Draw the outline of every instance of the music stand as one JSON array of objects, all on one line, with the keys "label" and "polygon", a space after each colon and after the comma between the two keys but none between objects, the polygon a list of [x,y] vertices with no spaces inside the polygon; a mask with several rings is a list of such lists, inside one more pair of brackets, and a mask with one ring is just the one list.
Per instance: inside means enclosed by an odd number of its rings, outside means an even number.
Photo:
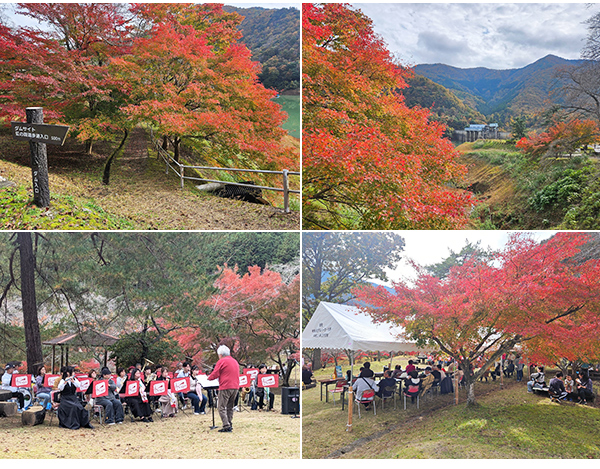
[{"label": "music stand", "polygon": [[212,426],[209,427],[211,430],[219,427],[215,425],[215,417],[214,412],[216,405],[214,393],[214,389],[218,389],[219,385],[218,379],[214,380],[208,380],[207,375],[198,375],[198,381],[202,388],[206,390],[211,393],[212,400],[213,404],[212,409]]}]

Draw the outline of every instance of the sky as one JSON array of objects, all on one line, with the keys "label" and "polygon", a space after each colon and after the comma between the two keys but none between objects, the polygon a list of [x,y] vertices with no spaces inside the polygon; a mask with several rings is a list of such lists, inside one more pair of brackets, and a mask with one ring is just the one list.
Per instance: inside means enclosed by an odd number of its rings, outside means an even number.
[{"label": "sky", "polygon": [[[0,7],[5,7],[4,14],[13,24],[17,26],[37,27],[41,24],[37,20],[21,15],[14,14],[16,3],[5,2],[0,0]],[[300,9],[300,3],[296,2],[284,2],[280,3],[270,2],[260,2],[241,0],[235,3],[222,2],[223,4],[244,8],[256,7],[271,8],[284,8],[293,7]]]},{"label": "sky", "polygon": [[569,59],[578,59],[587,35],[585,21],[600,11],[600,4],[578,3],[501,3],[420,3],[352,3],[373,21],[375,32],[385,40],[389,49],[405,65],[414,65],[426,63],[442,63],[461,68],[484,67],[496,69],[521,68],[549,54]]},{"label": "sky", "polygon": [[[398,233],[405,239],[405,247],[403,253],[403,258],[399,265],[394,271],[388,270],[387,274],[390,282],[375,282],[387,285],[391,285],[391,281],[406,280],[410,281],[416,277],[414,270],[409,264],[408,259],[411,259],[421,265],[427,265],[437,263],[447,258],[451,250],[458,253],[466,244],[466,239],[473,244],[480,240],[482,248],[501,249],[508,240],[510,231],[466,231],[456,230],[454,231],[404,231]],[[541,241],[550,237],[556,233],[553,231],[536,231],[531,233],[536,241]]]}]

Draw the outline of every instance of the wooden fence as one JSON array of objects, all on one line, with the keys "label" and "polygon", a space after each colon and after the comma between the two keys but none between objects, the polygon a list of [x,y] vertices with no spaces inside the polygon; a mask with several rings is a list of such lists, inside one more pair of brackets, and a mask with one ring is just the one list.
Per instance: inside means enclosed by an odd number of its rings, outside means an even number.
[{"label": "wooden fence", "polygon": [[[182,190],[184,185],[184,180],[219,183],[244,187],[281,192],[283,193],[284,209],[285,213],[290,213],[289,202],[289,194],[300,194],[301,190],[293,190],[289,188],[289,176],[300,176],[300,172],[296,172],[285,169],[281,171],[261,170],[234,168],[212,167],[183,165],[175,160],[169,153],[163,149],[159,142],[155,139],[154,134],[152,129],[150,129],[152,143],[158,154],[166,164],[166,175],[171,169],[180,178]],[[192,176],[185,176],[185,169],[238,172],[272,174],[278,174],[282,176],[282,187],[277,187],[261,186],[249,184],[201,178]]]}]

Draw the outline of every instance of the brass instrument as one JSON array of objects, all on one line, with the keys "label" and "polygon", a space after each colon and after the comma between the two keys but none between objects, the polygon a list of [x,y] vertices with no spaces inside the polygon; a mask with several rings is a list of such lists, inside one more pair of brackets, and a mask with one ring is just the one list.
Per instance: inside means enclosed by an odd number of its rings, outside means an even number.
[{"label": "brass instrument", "polygon": [[144,365],[141,371],[143,373],[146,367],[150,365],[154,365],[154,362],[146,358],[144,358]]}]

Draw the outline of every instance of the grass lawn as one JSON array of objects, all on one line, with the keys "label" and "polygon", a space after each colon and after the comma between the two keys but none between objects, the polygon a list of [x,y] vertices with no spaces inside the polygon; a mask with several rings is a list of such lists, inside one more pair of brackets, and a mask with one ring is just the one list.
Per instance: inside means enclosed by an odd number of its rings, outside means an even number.
[{"label": "grass lawn", "polygon": [[[406,412],[400,399],[396,410],[391,406],[382,411],[378,401],[377,415],[364,412],[360,420],[354,407],[352,432],[346,432],[347,410],[342,412],[339,404],[320,402],[320,386],[304,391],[302,396],[303,428],[303,458],[322,458],[326,457],[403,459],[422,458],[450,459],[493,458],[600,458],[600,411],[598,407],[582,406],[571,403],[552,404],[547,397],[527,393],[525,382],[517,383],[512,379],[506,379],[501,390],[498,380],[476,384],[476,394],[479,405],[471,410],[465,407],[466,393],[461,388],[458,407],[454,405],[454,394],[423,399],[419,410],[409,403]],[[317,379],[329,377],[333,368],[329,367],[314,374]],[[390,362],[372,362],[372,370],[379,371]],[[401,363],[404,367],[406,360],[394,358],[394,364]]]},{"label": "grass lawn", "polygon": [[[298,459],[300,455],[300,420],[281,414],[281,398],[277,395],[275,405],[277,412],[242,411],[234,414],[232,433],[218,433],[218,429],[210,430],[212,418],[209,408],[206,415],[196,416],[189,412],[186,416],[180,412],[175,418],[162,419],[156,414],[153,423],[131,422],[127,415],[123,425],[101,426],[94,420],[94,429],[69,430],[58,427],[58,421],[55,416],[51,427],[49,415],[43,424],[33,427],[23,427],[19,415],[7,418],[0,418],[0,457],[13,459],[28,458],[77,458],[95,459],[114,458],[147,459],[167,458],[204,459],[238,458],[251,459]],[[219,417],[215,410],[215,425],[221,425]]]}]

